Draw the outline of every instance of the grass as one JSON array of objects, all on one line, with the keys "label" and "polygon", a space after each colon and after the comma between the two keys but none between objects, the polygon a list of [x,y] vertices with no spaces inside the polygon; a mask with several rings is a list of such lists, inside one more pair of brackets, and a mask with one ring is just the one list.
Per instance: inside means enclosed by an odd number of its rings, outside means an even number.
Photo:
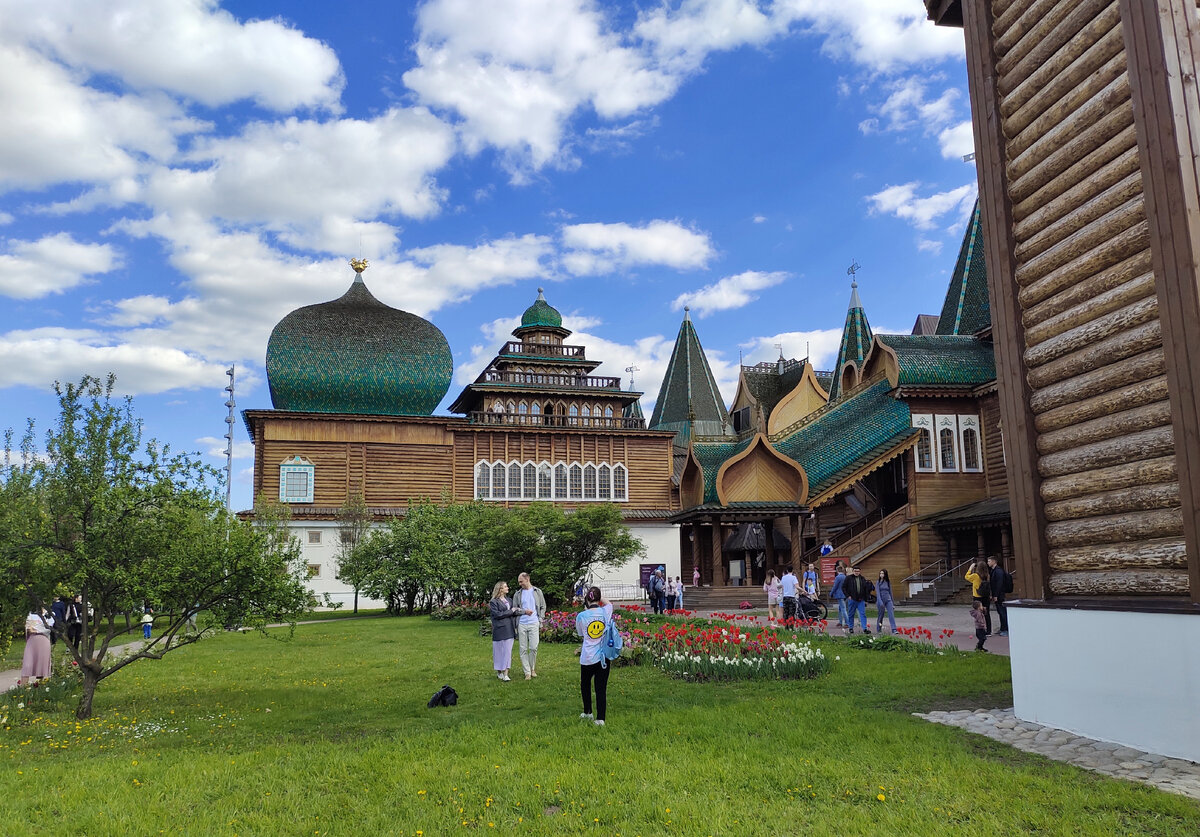
[{"label": "grass", "polygon": [[[138,662],[100,686],[94,720],[77,724],[67,709],[0,735],[0,822],[16,834],[49,822],[69,822],[76,833],[113,834],[443,834],[489,829],[536,834],[763,834],[791,830],[847,834],[1183,834],[1200,832],[1200,804],[1146,787],[1102,777],[909,716],[909,712],[937,707],[1012,705],[1006,658],[955,654],[933,656],[852,650],[832,642],[824,648],[839,657],[830,676],[813,681],[713,685],[672,680],[652,667],[617,668],[609,684],[609,725],[602,730],[580,722],[576,646],[542,644],[538,680],[499,683],[490,671],[490,644],[472,624],[414,617],[300,626],[289,643],[250,634],[224,634],[156,662]],[[426,710],[427,698],[445,682],[459,690],[459,707]]]}]

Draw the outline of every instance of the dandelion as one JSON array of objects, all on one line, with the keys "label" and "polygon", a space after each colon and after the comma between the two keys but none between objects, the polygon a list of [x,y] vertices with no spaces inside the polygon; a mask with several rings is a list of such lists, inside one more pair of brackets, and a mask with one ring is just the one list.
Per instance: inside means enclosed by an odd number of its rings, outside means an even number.
[{"label": "dandelion", "polygon": [[885,794],[881,793],[879,793],[876,798],[880,801],[882,802],[886,800],[886,798]]}]

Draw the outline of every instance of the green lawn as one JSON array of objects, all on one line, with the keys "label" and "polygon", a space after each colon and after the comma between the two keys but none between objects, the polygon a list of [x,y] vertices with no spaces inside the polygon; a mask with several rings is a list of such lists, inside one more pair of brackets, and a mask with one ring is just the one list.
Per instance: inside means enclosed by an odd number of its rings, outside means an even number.
[{"label": "green lawn", "polygon": [[[609,725],[602,730],[579,721],[578,668],[573,646],[543,644],[538,680],[501,683],[490,673],[490,641],[477,635],[476,625],[415,618],[340,622],[298,627],[291,643],[251,634],[224,634],[156,662],[139,662],[100,686],[95,720],[77,724],[67,710],[0,734],[0,820],[9,834],[68,823],[73,834],[446,834],[472,830],[532,833],[772,835],[780,832],[863,834],[1200,834],[1200,804],[1146,787],[1106,778],[911,717],[908,712],[936,707],[999,706],[1012,703],[1005,657],[884,653],[827,646],[839,658],[829,676],[817,681],[712,685],[676,681],[649,667],[619,668],[611,675]],[[427,710],[424,702],[445,682],[462,695],[457,708]]]}]

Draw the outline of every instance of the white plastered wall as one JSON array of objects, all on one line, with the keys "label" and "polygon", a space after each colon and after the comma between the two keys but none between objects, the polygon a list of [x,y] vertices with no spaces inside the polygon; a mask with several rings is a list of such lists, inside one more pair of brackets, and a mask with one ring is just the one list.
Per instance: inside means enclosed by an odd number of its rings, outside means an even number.
[{"label": "white plastered wall", "polygon": [[[640,540],[645,548],[645,556],[627,562],[620,567],[598,569],[595,574],[595,582],[604,590],[606,584],[614,589],[639,587],[639,570],[642,563],[666,566],[667,574],[673,577],[681,575],[679,528],[676,524],[628,524],[632,535]],[[684,581],[690,587],[690,578]]]},{"label": "white plastered wall", "polygon": [[1013,607],[1009,606],[1010,648],[1015,712],[1018,718],[1144,751],[1200,762],[1200,714],[1197,702],[1200,691],[1200,615]]}]

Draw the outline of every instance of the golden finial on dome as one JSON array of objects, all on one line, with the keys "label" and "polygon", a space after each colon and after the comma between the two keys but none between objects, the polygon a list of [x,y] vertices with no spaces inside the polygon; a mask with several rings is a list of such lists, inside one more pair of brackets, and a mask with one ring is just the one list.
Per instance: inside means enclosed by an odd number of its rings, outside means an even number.
[{"label": "golden finial on dome", "polygon": [[351,259],[349,263],[356,273],[360,274],[368,268],[368,261],[365,259]]}]

